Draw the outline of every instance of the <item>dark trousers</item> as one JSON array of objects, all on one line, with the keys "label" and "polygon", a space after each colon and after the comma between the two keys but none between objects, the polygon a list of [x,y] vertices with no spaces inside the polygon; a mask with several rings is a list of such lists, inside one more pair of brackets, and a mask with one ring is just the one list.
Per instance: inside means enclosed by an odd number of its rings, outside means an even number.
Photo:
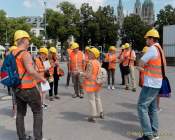
[{"label": "dark trousers", "polygon": [[72,74],[72,81],[74,86],[74,90],[76,95],[83,94],[83,89],[81,85],[80,79],[80,75],[78,74]]},{"label": "dark trousers", "polygon": [[20,140],[26,140],[25,126],[24,123],[24,116],[26,115],[27,109],[27,105],[29,105],[33,113],[33,121],[34,119],[33,126],[33,132],[35,139],[36,140],[42,140],[42,132],[43,116],[41,104],[41,99],[39,91],[35,88],[31,88],[33,89],[25,89],[17,91],[16,90],[16,95],[17,111],[16,126],[17,132],[19,139]]},{"label": "dark trousers", "polygon": [[108,85],[110,85],[110,80],[112,76],[112,85],[114,85],[115,81],[115,69],[109,69],[108,72]]},{"label": "dark trousers", "polygon": [[59,77],[58,76],[54,76],[54,81],[50,83],[50,87],[49,94],[50,97],[53,96],[53,91],[54,89],[54,94],[55,96],[58,95],[58,85]]},{"label": "dark trousers", "polygon": [[70,82],[71,74],[69,71],[67,74],[67,77],[66,86],[69,86]]},{"label": "dark trousers", "polygon": [[122,82],[123,86],[125,83],[124,75],[123,70],[123,66],[121,62],[120,65],[119,64],[121,74]]}]

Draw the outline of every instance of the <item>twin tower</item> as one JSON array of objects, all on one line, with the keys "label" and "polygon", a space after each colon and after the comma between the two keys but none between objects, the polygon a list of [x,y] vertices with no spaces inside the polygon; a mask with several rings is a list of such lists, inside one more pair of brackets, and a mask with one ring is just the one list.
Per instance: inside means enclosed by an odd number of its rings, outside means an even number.
[{"label": "twin tower", "polygon": [[[154,2],[153,4],[152,0],[144,0],[143,4],[141,4],[140,0],[136,0],[133,13],[131,14],[139,15],[141,17],[142,21],[143,21],[147,24],[150,25],[154,24],[155,20]],[[119,0],[119,3],[117,9],[117,18],[120,25],[121,27],[124,19],[124,14],[123,10],[124,12],[122,1],[123,0]]]}]

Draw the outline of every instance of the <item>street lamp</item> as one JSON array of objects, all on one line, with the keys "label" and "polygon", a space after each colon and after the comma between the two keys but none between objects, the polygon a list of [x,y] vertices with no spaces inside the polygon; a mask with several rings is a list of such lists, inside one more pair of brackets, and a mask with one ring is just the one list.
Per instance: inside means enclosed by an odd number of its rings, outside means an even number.
[{"label": "street lamp", "polygon": [[6,16],[6,41],[5,45],[8,50],[10,43],[9,45],[8,38],[8,16]]},{"label": "street lamp", "polygon": [[47,23],[46,14],[47,4],[46,0],[43,0],[44,4],[44,30],[45,36],[44,34],[45,38],[44,36],[44,43],[46,47],[47,34],[46,27],[47,27]]}]

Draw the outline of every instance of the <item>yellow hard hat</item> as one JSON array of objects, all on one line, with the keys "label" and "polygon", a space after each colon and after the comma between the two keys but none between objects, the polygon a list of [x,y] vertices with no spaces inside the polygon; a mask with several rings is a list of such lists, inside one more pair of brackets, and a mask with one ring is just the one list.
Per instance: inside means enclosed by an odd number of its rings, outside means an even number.
[{"label": "yellow hard hat", "polygon": [[125,49],[127,49],[131,46],[130,45],[129,43],[125,43]]},{"label": "yellow hard hat", "polygon": [[85,49],[87,51],[91,50],[89,49],[91,48],[87,46]]},{"label": "yellow hard hat", "polygon": [[48,49],[44,47],[43,47],[39,49],[39,53],[43,53],[47,55],[48,55]]},{"label": "yellow hard hat", "polygon": [[16,49],[18,48],[15,46],[11,46],[9,49],[10,53],[11,52]]},{"label": "yellow hard hat", "polygon": [[146,53],[148,50],[148,46],[145,46],[142,51],[144,53]]},{"label": "yellow hard hat", "polygon": [[14,35],[14,40],[15,42],[20,39],[23,38],[29,38],[27,39],[31,40],[30,36],[26,31],[22,30],[17,30]]},{"label": "yellow hard hat", "polygon": [[71,49],[74,49],[79,48],[79,44],[75,42],[73,42],[71,46]]},{"label": "yellow hard hat", "polygon": [[112,51],[116,51],[116,47],[114,46],[110,46],[109,50]]},{"label": "yellow hard hat", "polygon": [[122,45],[121,49],[125,49],[125,45]]},{"label": "yellow hard hat", "polygon": [[100,51],[96,48],[91,48],[89,51],[94,54],[97,59],[100,55]]},{"label": "yellow hard hat", "polygon": [[51,47],[49,50],[49,52],[54,53],[58,52],[57,51],[55,47]]},{"label": "yellow hard hat", "polygon": [[146,38],[151,37],[160,38],[159,32],[154,28],[150,30],[149,30],[144,37],[146,40]]}]

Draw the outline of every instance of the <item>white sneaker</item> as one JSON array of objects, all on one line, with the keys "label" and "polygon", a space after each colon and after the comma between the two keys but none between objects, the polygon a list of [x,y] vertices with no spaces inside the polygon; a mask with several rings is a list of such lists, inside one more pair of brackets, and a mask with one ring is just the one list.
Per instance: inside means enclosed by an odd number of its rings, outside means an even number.
[{"label": "white sneaker", "polygon": [[113,86],[110,88],[113,90],[116,88]]},{"label": "white sneaker", "polygon": [[158,113],[162,112],[162,109],[160,107],[157,111]]},{"label": "white sneaker", "polygon": [[108,87],[109,91],[111,88],[111,86],[109,84]]}]

